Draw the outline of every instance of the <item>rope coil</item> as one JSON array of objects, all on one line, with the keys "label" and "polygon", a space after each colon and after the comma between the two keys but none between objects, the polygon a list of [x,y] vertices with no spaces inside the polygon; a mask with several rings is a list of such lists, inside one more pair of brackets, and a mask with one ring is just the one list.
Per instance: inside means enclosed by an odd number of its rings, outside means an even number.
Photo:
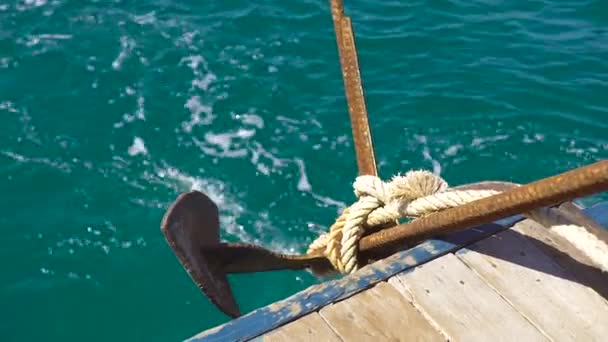
[{"label": "rope coil", "polygon": [[357,248],[358,242],[366,229],[404,218],[415,218],[496,194],[499,191],[489,190],[450,190],[447,182],[440,177],[428,171],[422,170],[415,170],[393,177],[388,183],[375,176],[366,175],[357,177],[353,185],[355,195],[359,198],[357,202],[346,208],[331,227],[328,233],[323,234],[310,244],[308,252],[317,252],[322,250],[335,269],[341,273],[350,274],[358,269],[357,256],[358,252]]}]

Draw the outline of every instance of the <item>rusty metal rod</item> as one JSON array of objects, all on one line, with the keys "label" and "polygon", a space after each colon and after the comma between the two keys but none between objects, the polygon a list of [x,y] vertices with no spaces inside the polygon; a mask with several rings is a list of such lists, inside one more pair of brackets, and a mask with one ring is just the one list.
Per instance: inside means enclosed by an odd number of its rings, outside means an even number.
[{"label": "rusty metal rod", "polygon": [[608,160],[603,160],[592,164],[508,190],[504,192],[460,206],[431,214],[408,223],[385,229],[362,238],[359,243],[359,250],[364,251],[389,246],[394,243],[403,242],[413,239],[420,241],[437,234],[443,234],[527,212],[535,208],[554,205],[565,201],[599,192],[608,191]]},{"label": "rusty metal rod", "polygon": [[354,141],[357,163],[360,175],[378,175],[375,156],[364,96],[352,26],[350,18],[344,14],[344,8],[342,0],[330,0],[331,10],[343,77]]}]

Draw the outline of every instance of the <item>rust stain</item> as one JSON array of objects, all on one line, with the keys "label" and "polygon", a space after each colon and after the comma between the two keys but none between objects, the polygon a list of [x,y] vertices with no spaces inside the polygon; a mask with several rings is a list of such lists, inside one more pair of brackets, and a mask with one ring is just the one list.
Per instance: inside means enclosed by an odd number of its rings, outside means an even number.
[{"label": "rust stain", "polygon": [[354,39],[354,35],[350,18],[345,15],[343,3],[341,0],[331,0],[330,3],[343,78],[345,90],[351,122],[357,162],[360,175],[378,175],[374,150],[371,132],[369,125],[359,66]]}]

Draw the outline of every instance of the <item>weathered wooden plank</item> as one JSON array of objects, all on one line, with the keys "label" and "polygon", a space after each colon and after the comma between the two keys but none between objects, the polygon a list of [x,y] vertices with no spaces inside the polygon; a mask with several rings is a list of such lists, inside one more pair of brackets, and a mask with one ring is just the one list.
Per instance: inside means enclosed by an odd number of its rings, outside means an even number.
[{"label": "weathered wooden plank", "polygon": [[449,254],[407,272],[402,273],[392,278],[389,283],[412,298],[415,306],[433,320],[452,341],[511,341],[515,340],[530,341],[548,341],[545,336],[502,298],[453,254]]},{"label": "weathered wooden plank", "polygon": [[561,266],[582,282],[594,290],[604,298],[608,300],[608,272],[603,271],[595,265],[593,261],[564,237],[552,231],[533,221],[525,220],[516,225],[511,229],[527,237],[539,248]]},{"label": "weathered wooden plank", "polygon": [[398,273],[424,263],[434,258],[457,250],[466,245],[505,229],[523,218],[519,215],[479,226],[460,232],[458,242],[452,242],[448,239],[444,240],[440,239],[428,240],[410,249],[399,252],[381,261],[366,266],[355,273],[340,279],[313,286],[292,296],[256,310],[243,316],[211,329],[206,330],[186,340],[189,341],[247,341],[332,303],[353,295],[365,289]]},{"label": "weathered wooden plank", "polygon": [[324,341],[333,342],[342,340],[329,326],[321,316],[315,312],[302,317],[295,321],[281,327],[265,335],[259,340],[266,342],[287,342]]},{"label": "weathered wooden plank", "polygon": [[476,243],[466,249],[459,250],[456,255],[477,273],[541,331],[555,341],[595,341],[606,340],[608,333],[608,306],[603,298],[583,284],[579,283],[574,276],[558,265],[540,250],[527,238],[515,231],[508,230]]},{"label": "weathered wooden plank", "polygon": [[436,330],[426,320],[397,290],[387,283],[382,282],[363,292],[335,304],[323,308],[319,313],[336,332],[346,341],[445,341],[446,339]]}]

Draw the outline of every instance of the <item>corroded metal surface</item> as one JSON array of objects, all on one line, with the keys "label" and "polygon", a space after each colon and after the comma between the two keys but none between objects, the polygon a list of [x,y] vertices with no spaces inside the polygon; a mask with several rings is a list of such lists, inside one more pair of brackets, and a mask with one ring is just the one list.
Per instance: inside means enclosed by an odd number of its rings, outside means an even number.
[{"label": "corroded metal surface", "polygon": [[170,246],[184,268],[196,284],[205,294],[215,306],[231,317],[238,317],[240,313],[235,299],[222,264],[217,263],[212,254],[213,248],[220,244],[219,235],[220,231],[218,209],[214,202],[205,195],[197,191],[193,191],[180,195],[167,211],[161,223],[161,230]]},{"label": "corroded metal surface", "polygon": [[338,48],[348,106],[353,134],[357,163],[360,175],[378,175],[372,138],[364,97],[357,55],[351,21],[344,13],[344,8],[341,0],[331,0],[330,2],[332,15]]}]

